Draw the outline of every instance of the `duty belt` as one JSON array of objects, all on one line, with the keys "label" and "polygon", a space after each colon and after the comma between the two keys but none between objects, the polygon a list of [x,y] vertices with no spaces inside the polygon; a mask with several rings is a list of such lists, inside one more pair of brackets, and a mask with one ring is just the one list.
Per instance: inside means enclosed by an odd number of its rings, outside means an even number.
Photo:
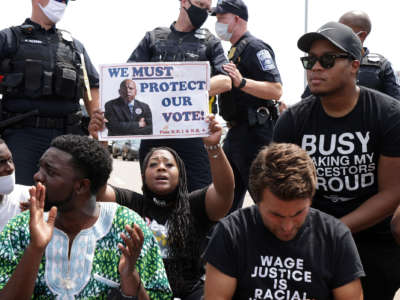
[{"label": "duty belt", "polygon": [[279,112],[277,105],[278,102],[274,100],[264,100],[264,105],[247,107],[246,113],[243,111],[240,119],[234,120],[227,122],[228,127],[231,128],[239,125],[243,123],[247,123],[251,126],[257,125],[261,125],[270,120],[277,120]]},{"label": "duty belt", "polygon": [[[67,126],[77,124],[81,121],[81,116],[77,113],[73,113],[68,115],[64,117],[49,117],[37,116],[38,112],[36,111],[25,113],[13,113],[3,112],[3,118],[5,118],[4,122],[8,123],[7,126],[2,127],[17,128],[22,128],[27,127],[34,128],[57,129],[65,129]],[[7,122],[10,120],[12,122]]]}]

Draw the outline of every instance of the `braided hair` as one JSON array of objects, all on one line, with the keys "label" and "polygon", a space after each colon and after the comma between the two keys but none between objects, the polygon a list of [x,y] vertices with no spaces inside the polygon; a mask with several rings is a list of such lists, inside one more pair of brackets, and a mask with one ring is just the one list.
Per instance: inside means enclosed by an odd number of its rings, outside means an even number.
[{"label": "braided hair", "polygon": [[177,187],[171,194],[166,196],[167,198],[173,196],[171,200],[171,209],[167,218],[168,226],[168,236],[167,240],[170,260],[164,261],[169,281],[174,293],[184,290],[184,285],[183,268],[190,268],[193,270],[198,270],[198,259],[200,255],[199,235],[195,229],[194,221],[190,209],[187,186],[187,180],[185,167],[184,163],[175,150],[168,147],[157,147],[150,150],[147,154],[143,162],[142,169],[143,194],[145,198],[144,209],[145,212],[152,201],[153,196],[157,197],[157,194],[149,189],[146,184],[145,173],[150,158],[155,151],[164,150],[170,152],[176,161],[179,173],[179,178]]}]

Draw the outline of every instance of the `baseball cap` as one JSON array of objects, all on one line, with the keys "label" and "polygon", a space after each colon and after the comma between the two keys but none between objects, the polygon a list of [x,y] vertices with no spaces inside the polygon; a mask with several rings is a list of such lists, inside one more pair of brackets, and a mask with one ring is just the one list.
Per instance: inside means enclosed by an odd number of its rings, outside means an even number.
[{"label": "baseball cap", "polygon": [[317,40],[325,39],[329,41],[337,47],[342,50],[351,55],[355,60],[361,60],[362,52],[362,45],[360,40],[350,27],[346,25],[336,22],[328,22],[317,30],[316,32],[310,32],[305,34],[299,39],[297,44],[299,49],[305,52],[309,52],[310,49],[313,42]]},{"label": "baseball cap", "polygon": [[241,0],[218,0],[217,5],[217,6],[211,9],[211,15],[214,16],[217,14],[220,14],[231,13],[238,16],[243,19],[243,20],[248,21],[248,12],[246,4]]}]

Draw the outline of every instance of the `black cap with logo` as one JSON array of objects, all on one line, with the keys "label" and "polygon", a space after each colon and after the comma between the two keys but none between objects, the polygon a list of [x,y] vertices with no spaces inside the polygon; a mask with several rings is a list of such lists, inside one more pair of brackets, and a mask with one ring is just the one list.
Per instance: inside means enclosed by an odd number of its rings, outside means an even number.
[{"label": "black cap with logo", "polygon": [[351,55],[355,59],[360,61],[362,56],[362,44],[360,40],[350,27],[346,25],[336,22],[328,22],[317,30],[316,32],[310,32],[305,34],[299,39],[297,44],[299,49],[305,52],[309,52],[313,42],[317,40],[325,39],[329,41],[337,47],[342,50]]}]

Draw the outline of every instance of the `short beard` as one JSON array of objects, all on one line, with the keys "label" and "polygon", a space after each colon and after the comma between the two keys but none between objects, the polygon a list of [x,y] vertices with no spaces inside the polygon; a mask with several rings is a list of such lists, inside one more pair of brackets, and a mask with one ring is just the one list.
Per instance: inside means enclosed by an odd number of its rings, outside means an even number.
[{"label": "short beard", "polygon": [[68,209],[68,204],[70,203],[74,196],[74,191],[70,191],[72,192],[63,200],[59,202],[53,203],[49,201],[47,201],[49,198],[48,192],[46,190],[46,195],[44,207],[44,211],[46,212],[50,211],[50,210],[53,206],[57,207],[58,211],[67,211]]},{"label": "short beard", "polygon": [[319,97],[323,97],[327,95],[329,94],[326,92],[320,92],[312,93],[311,91],[312,95]]}]

